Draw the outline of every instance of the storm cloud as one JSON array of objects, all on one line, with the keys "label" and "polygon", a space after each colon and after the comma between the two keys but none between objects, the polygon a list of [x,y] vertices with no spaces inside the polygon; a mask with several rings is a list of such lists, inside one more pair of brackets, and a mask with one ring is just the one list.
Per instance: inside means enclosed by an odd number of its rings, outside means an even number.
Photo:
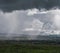
[{"label": "storm cloud", "polygon": [[[34,35],[38,35],[43,33],[44,35],[47,34],[52,34],[50,33],[56,34],[60,34],[60,8],[59,10],[60,6],[60,0],[0,0],[0,34],[3,33],[7,33],[6,37],[11,37],[14,35],[8,35],[10,34],[26,34],[31,36],[32,37],[37,37]],[[24,35],[22,36],[26,37]],[[32,36],[33,35],[35,36]]]},{"label": "storm cloud", "polygon": [[[60,20],[59,15],[60,17],[60,10],[58,9],[53,10],[55,9],[47,11],[41,11],[35,8],[33,9],[26,10],[12,11],[14,12],[2,13],[4,12],[0,11],[0,33],[11,33],[20,34],[29,33],[25,30],[31,31],[35,31],[34,30],[38,32],[39,31],[38,35],[41,31],[41,29],[44,30],[48,31],[49,29],[51,31],[56,30],[60,30],[60,23],[59,25]],[[32,33],[31,32],[31,34],[32,34]],[[34,32],[34,34],[35,34],[35,33]]]},{"label": "storm cloud", "polygon": [[5,12],[10,12],[14,10],[22,10],[23,8],[23,10],[35,8],[42,9],[42,8],[49,9],[53,8],[54,7],[59,7],[60,9],[60,0],[0,0],[0,10],[1,10]]}]

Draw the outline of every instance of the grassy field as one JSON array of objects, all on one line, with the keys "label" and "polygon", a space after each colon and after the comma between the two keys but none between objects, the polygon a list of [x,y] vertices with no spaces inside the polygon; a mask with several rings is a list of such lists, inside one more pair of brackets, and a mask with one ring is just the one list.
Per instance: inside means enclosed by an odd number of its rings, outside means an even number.
[{"label": "grassy field", "polygon": [[51,45],[45,44],[47,45],[43,44],[0,44],[0,53],[60,53],[60,45]]}]

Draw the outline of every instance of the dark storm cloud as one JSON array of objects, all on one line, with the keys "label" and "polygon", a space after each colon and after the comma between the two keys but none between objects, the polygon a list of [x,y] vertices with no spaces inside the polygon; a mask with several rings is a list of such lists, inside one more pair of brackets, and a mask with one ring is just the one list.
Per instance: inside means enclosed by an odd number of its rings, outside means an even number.
[{"label": "dark storm cloud", "polygon": [[49,9],[53,7],[60,7],[60,0],[0,0],[0,9],[4,11],[8,11],[19,10],[24,9],[25,11],[25,9],[38,8],[39,9],[44,8]]}]

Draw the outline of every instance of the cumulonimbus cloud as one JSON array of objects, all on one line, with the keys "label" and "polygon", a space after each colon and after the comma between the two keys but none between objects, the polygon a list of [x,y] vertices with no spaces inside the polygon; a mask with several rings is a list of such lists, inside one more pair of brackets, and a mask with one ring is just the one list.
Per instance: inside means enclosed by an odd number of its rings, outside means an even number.
[{"label": "cumulonimbus cloud", "polygon": [[[48,11],[46,10],[46,11],[41,11],[35,8],[34,9],[28,9],[28,10],[19,10],[19,11],[13,11],[13,12],[4,13],[2,11],[0,11],[0,33],[15,33],[15,34],[32,34],[32,33],[30,33],[31,31],[33,31],[36,35],[38,34],[43,30],[45,32],[50,30],[50,31],[57,31],[58,32],[60,30],[60,9],[53,9]],[[31,29],[29,30],[29,33],[27,31],[24,30]],[[34,32],[38,31],[37,33]],[[40,29],[42,29],[41,31]],[[33,23],[33,22],[35,22]],[[34,27],[36,27],[34,28]],[[39,29],[39,28],[41,28]],[[47,30],[45,31],[45,30]],[[33,10],[33,11],[32,10]],[[36,25],[37,25],[37,26]],[[33,30],[32,30],[33,29]],[[36,29],[36,30],[35,29]],[[35,30],[35,31],[34,30]],[[39,31],[40,30],[40,31]]]}]

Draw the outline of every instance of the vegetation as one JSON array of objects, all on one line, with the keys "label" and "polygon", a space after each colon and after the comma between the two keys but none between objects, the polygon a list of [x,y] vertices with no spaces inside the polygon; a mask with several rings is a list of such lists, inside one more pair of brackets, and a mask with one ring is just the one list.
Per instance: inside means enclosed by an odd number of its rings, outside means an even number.
[{"label": "vegetation", "polygon": [[58,44],[39,44],[41,43],[36,44],[32,42],[29,43],[27,42],[16,43],[12,42],[14,43],[10,42],[9,44],[7,40],[7,42],[3,41],[1,42],[0,40],[0,53],[60,53],[60,45]]}]

